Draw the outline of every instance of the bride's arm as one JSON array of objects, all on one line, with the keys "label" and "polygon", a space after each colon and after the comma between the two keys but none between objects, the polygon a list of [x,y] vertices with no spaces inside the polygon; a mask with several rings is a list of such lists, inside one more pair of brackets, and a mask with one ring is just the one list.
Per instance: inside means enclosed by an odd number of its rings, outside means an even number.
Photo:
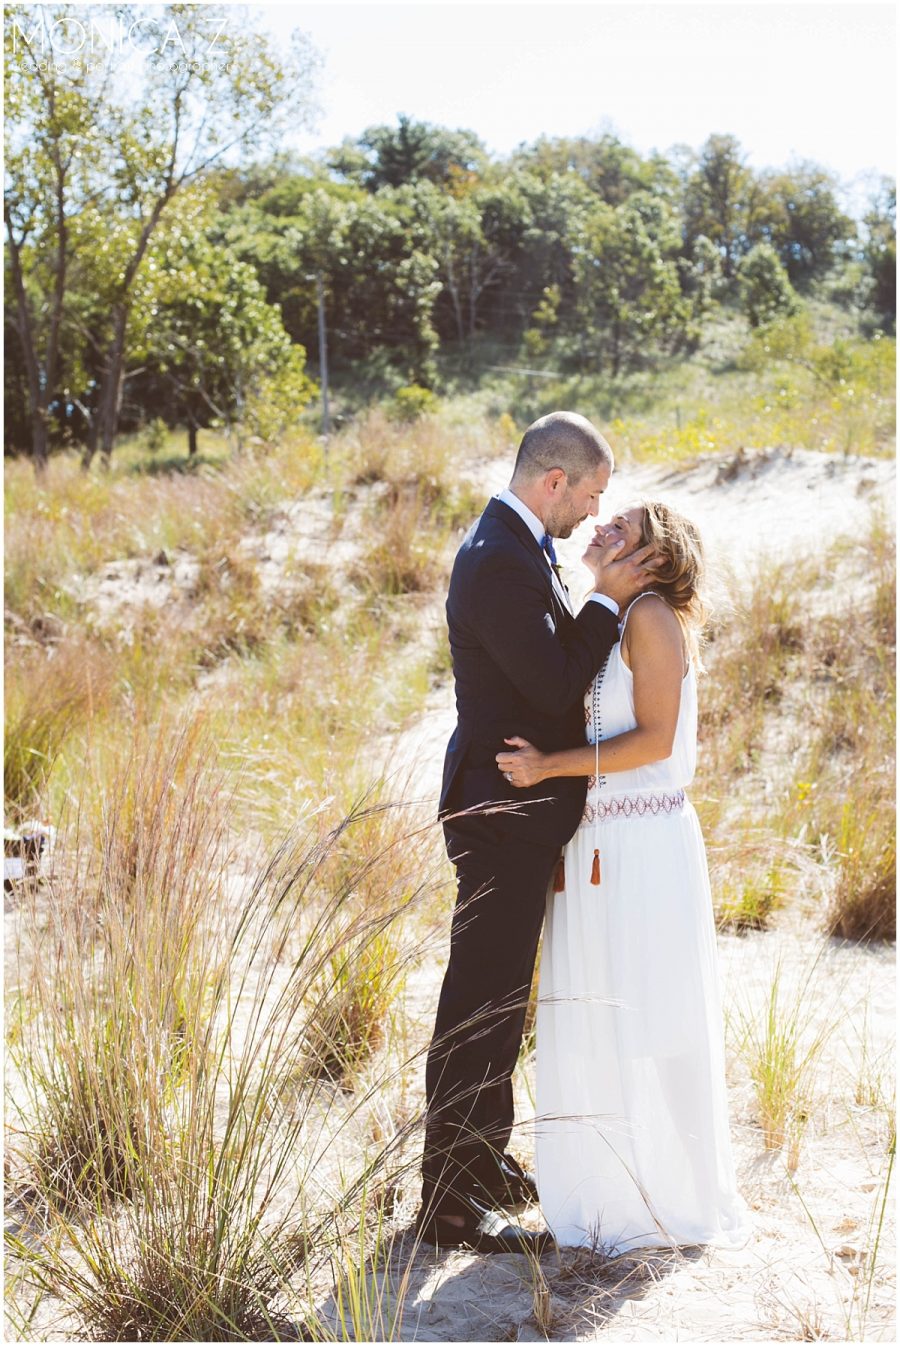
[{"label": "bride's arm", "polygon": [[[633,673],[636,728],[599,743],[599,772],[606,774],[628,770],[671,756],[678,716],[684,667],[683,638],[678,620],[664,601],[647,599],[637,604],[630,616],[626,630],[627,648]],[[505,739],[516,750],[496,755],[499,771],[511,774],[513,784],[518,787],[532,785],[550,777],[592,775],[595,770],[595,746],[591,744],[550,753],[542,753],[522,738]]]}]

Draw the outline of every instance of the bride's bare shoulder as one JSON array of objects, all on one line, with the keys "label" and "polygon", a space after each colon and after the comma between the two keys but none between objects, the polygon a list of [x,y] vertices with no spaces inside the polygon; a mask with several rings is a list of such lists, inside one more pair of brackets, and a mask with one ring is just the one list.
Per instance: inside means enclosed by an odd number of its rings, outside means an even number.
[{"label": "bride's bare shoulder", "polygon": [[628,609],[622,639],[622,651],[627,663],[631,663],[627,657],[631,651],[653,645],[662,644],[683,653],[684,641],[681,625],[671,606],[659,595],[651,592],[640,596]]},{"label": "bride's bare shoulder", "polygon": [[632,601],[625,614],[625,631],[632,627],[636,630],[659,630],[680,628],[678,619],[669,603],[660,595],[652,591],[648,591]]}]

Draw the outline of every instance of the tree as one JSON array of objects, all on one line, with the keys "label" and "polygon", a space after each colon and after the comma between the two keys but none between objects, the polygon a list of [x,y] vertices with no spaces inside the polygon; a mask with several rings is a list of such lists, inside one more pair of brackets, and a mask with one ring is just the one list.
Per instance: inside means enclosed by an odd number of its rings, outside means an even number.
[{"label": "tree", "polygon": [[582,243],[586,223],[598,205],[597,198],[576,174],[553,173],[545,180],[533,173],[519,172],[507,177],[504,185],[521,203],[519,228],[514,247],[510,249],[511,267],[503,292],[495,302],[495,324],[502,330],[514,328],[523,333],[547,289],[559,289],[561,298],[557,309],[560,328],[565,328],[578,306],[574,258]]},{"label": "tree", "polygon": [[474,325],[474,316],[478,295],[471,292],[472,259],[483,249],[485,242],[478,210],[471,196],[459,198],[441,191],[429,182],[422,182],[409,189],[407,198],[423,222],[429,226],[432,236],[431,252],[437,262],[443,287],[449,298],[454,316],[457,339],[461,345]]},{"label": "tree", "polygon": [[425,245],[438,263],[440,276],[453,313],[456,336],[460,344],[475,337],[484,298],[491,290],[502,286],[504,277],[508,275],[528,224],[527,205],[513,183],[481,185],[463,195],[443,192],[431,183],[421,182],[398,192],[398,197],[410,205],[423,232]]},{"label": "tree", "polygon": [[704,144],[694,171],[687,179],[684,205],[686,242],[689,246],[698,235],[705,235],[719,248],[722,260],[723,276],[729,281],[734,277],[740,256],[749,248],[748,229],[756,202],[756,193],[753,176],[747,167],[736,138],[729,135],[711,135]]},{"label": "tree", "polygon": [[[61,343],[65,328],[74,217],[89,207],[103,215],[107,232],[124,222],[127,244],[108,277],[109,319],[99,370],[86,461],[99,449],[107,461],[112,451],[122,403],[128,326],[138,277],[159,224],[183,190],[233,151],[257,148],[279,134],[288,113],[295,127],[310,116],[309,90],[315,57],[305,38],[295,33],[287,53],[276,52],[272,41],[251,30],[229,37],[229,9],[219,5],[169,4],[156,19],[141,6],[16,6],[6,11],[7,162],[6,223],[20,337],[28,373],[33,426],[33,456],[38,467],[47,459],[47,410],[58,396]],[[69,67],[61,58],[78,35],[89,31],[107,50],[102,63],[80,58]],[[155,45],[138,60],[133,37],[150,31]],[[41,309],[48,272],[52,278],[50,310]]]},{"label": "tree", "polygon": [[682,295],[676,258],[680,240],[676,218],[664,203],[646,194],[636,194],[616,210],[600,204],[590,216],[575,255],[575,276],[579,301],[578,314],[582,358],[609,365],[613,376],[647,359],[654,347],[680,342],[690,330],[691,305]]},{"label": "tree", "polygon": [[774,246],[793,286],[803,285],[827,272],[833,264],[836,247],[855,236],[854,223],[838,208],[834,178],[816,164],[802,163],[785,172],[763,175],[757,215],[752,225],[753,240],[769,242]]},{"label": "tree", "polygon": [[693,317],[697,325],[698,334],[700,324],[715,302],[721,287],[722,258],[719,251],[711,241],[701,234],[694,239],[689,252],[680,256],[677,261],[682,291],[690,303]]},{"label": "tree", "polygon": [[554,174],[576,173],[594,195],[612,206],[622,205],[633,192],[652,190],[661,193],[674,194],[677,183],[676,175],[659,155],[646,160],[612,133],[605,133],[598,138],[578,137],[540,138],[534,145],[518,150],[513,159],[513,164],[546,179]]},{"label": "tree", "polygon": [[863,256],[872,284],[870,304],[892,331],[896,321],[897,280],[896,275],[896,185],[892,180],[883,178],[880,191],[873,199],[863,221],[866,233]]},{"label": "tree", "polygon": [[269,302],[279,304],[289,335],[308,347],[316,341],[315,275],[322,274],[328,323],[329,350],[335,367],[360,361],[380,350],[418,382],[434,379],[433,354],[439,340],[433,321],[434,306],[441,289],[431,223],[415,203],[415,188],[385,189],[370,194],[359,189],[321,181],[296,196],[296,214],[270,216],[261,208],[267,201],[250,203],[215,233],[240,259],[251,262],[264,282]]},{"label": "tree", "polygon": [[741,261],[738,274],[739,291],[741,306],[752,327],[759,327],[795,313],[797,306],[797,300],[786,271],[773,247],[766,243],[759,243]]},{"label": "tree", "polygon": [[462,180],[475,179],[488,162],[483,144],[473,132],[465,130],[451,130],[424,122],[417,122],[400,113],[397,128],[384,125],[371,126],[355,141],[346,139],[340,148],[330,153],[329,162],[334,171],[373,192],[385,187],[396,187],[423,180],[447,186]]},{"label": "tree", "polygon": [[[63,23],[63,14],[40,7],[7,9],[4,34],[6,170],[4,205],[8,265],[15,302],[15,322],[27,387],[32,456],[36,469],[43,469],[48,455],[52,404],[57,394],[63,354],[63,325],[71,259],[71,214],[93,195],[86,149],[100,112],[100,96],[83,70],[77,69],[70,81],[59,78],[53,65],[41,59],[51,18]],[[31,36],[18,28],[31,20]]]},{"label": "tree", "polygon": [[314,386],[304,373],[304,348],[291,344],[277,309],[266,302],[264,290],[251,266],[235,259],[226,248],[210,243],[203,234],[180,230],[177,222],[160,236],[155,252],[157,280],[141,299],[153,315],[146,325],[147,340],[138,385],[138,396],[159,384],[166,390],[170,419],[187,424],[190,455],[197,451],[197,430],[214,419],[228,426],[249,416],[267,421],[265,438],[272,438],[279,427],[260,404],[277,402],[280,416],[299,412],[314,394]]}]

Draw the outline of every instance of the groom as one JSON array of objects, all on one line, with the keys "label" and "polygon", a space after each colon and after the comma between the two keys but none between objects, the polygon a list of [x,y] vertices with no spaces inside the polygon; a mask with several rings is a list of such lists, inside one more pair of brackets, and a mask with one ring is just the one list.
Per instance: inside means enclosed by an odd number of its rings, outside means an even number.
[{"label": "groom", "polygon": [[[617,547],[603,557],[590,598],[576,617],[557,570],[552,538],[567,537],[589,515],[596,516],[614,465],[610,446],[587,419],[570,412],[555,412],[531,424],[521,441],[510,485],[490,502],[461,545],[451,574],[447,610],[459,721],[446,751],[440,804],[448,853],[456,868],[458,895],[452,923],[450,957],[442,987],[426,1073],[428,1107],[418,1234],[426,1243],[491,1252],[541,1252],[551,1238],[513,1226],[502,1209],[536,1198],[533,1181],[505,1151],[513,1124],[512,1074],[518,1056],[548,886],[562,846],[573,836],[585,806],[586,779],[562,778],[516,790],[499,774],[494,758],[511,735],[521,735],[546,752],[584,743],[583,694],[618,638],[617,611],[649,581],[648,546],[619,561]],[[508,801],[505,809],[484,812],[484,805]]]}]

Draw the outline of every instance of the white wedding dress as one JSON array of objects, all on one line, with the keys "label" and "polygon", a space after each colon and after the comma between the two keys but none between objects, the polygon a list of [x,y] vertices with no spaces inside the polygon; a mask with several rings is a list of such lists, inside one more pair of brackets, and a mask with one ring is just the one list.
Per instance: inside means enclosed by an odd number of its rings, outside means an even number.
[{"label": "white wedding dress", "polygon": [[[537,1027],[536,1171],[542,1210],[558,1244],[593,1246],[612,1255],[637,1247],[743,1243],[747,1235],[745,1207],[737,1193],[729,1132],[715,933],[705,852],[697,817],[684,792],[696,770],[697,682],[692,666],[684,678],[673,752],[667,760],[590,780],[584,818],[564,853],[564,890],[549,894],[540,976]],[[610,738],[636,726],[632,676],[617,644],[585,698],[588,742]],[[600,886],[590,882],[595,851],[599,851]]]}]

